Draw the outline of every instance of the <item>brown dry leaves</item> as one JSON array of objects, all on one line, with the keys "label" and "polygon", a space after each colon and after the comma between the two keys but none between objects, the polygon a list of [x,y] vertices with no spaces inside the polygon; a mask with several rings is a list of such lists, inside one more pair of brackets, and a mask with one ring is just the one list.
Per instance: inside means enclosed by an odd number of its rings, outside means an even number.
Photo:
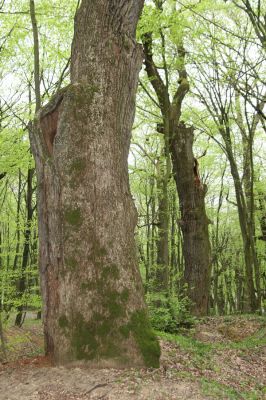
[{"label": "brown dry leaves", "polygon": [[[69,369],[65,368],[53,368],[50,364],[48,359],[42,356],[24,357],[40,345],[40,328],[28,329],[24,328],[22,332],[26,341],[31,337],[30,344],[21,342],[16,344],[14,329],[10,336],[15,352],[12,356],[13,361],[1,366],[0,371],[0,400],[83,400],[87,399],[124,400],[182,400],[189,399],[193,400],[214,399],[245,399],[243,393],[255,394],[248,399],[262,399],[262,385],[266,383],[266,358],[265,347],[253,345],[246,348],[237,345],[242,340],[260,332],[261,324],[256,318],[252,319],[235,318],[228,321],[223,318],[209,318],[196,327],[194,336],[198,341],[189,348],[191,332],[187,338],[188,347],[184,343],[165,340],[161,340],[162,353],[161,368],[153,370],[141,369],[114,370],[116,369],[89,370],[82,368]],[[203,382],[214,382],[224,388],[217,393],[214,385],[208,392],[203,390]],[[227,389],[234,391],[234,397],[229,396]],[[14,361],[15,356],[20,358]]]}]

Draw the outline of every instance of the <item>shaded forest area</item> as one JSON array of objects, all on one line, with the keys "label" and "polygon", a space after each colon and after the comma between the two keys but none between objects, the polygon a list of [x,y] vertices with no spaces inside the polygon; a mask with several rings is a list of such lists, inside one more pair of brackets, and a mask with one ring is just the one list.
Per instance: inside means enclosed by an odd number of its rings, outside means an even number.
[{"label": "shaded forest area", "polygon": [[[99,397],[80,388],[80,394],[62,393],[57,387],[49,398],[40,392],[35,399],[110,398],[149,398],[152,382],[162,379],[174,385],[169,392],[154,392],[153,399],[206,398],[263,399],[266,289],[266,149],[265,145],[266,123],[266,4],[254,0],[153,0],[119,1],[33,0],[1,0],[0,5],[0,203],[0,315],[1,361],[5,363],[46,353],[56,365],[79,360],[104,360],[101,365],[159,367],[159,347],[155,336],[159,337],[162,351],[161,366],[156,373],[143,371],[144,376],[114,376],[115,388],[109,392],[103,385]],[[120,394],[118,381],[125,379],[132,392]],[[26,344],[24,333],[33,347],[16,351],[16,341]],[[239,382],[232,380],[235,361],[239,367]],[[44,349],[41,331],[41,317],[44,322]],[[91,381],[100,385],[103,381],[96,375]],[[178,379],[184,383],[177,394]],[[224,350],[231,356],[225,361]],[[3,363],[3,374],[9,373]],[[149,323],[147,317],[145,301],[148,307]]]}]

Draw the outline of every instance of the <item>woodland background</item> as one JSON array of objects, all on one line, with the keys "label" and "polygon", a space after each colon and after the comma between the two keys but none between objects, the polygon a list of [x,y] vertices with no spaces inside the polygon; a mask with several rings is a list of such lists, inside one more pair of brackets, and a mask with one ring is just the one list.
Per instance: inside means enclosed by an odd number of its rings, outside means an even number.
[{"label": "woodland background", "polygon": [[[266,3],[259,0],[146,0],[136,37],[143,47],[143,66],[139,78],[135,120],[128,162],[131,192],[138,211],[138,221],[135,233],[139,266],[153,330],[149,326],[144,313],[120,326],[116,315],[128,317],[141,296],[140,288],[125,282],[131,291],[121,291],[124,286],[109,248],[91,246],[100,261],[105,258],[107,263],[90,264],[94,269],[100,265],[111,281],[103,282],[103,296],[98,298],[99,280],[73,283],[80,276],[91,277],[87,274],[79,275],[72,261],[61,269],[70,276],[68,288],[77,304],[69,301],[67,312],[56,319],[50,329],[58,334],[57,346],[67,338],[67,329],[71,322],[77,335],[79,347],[71,341],[72,355],[84,358],[106,339],[99,350],[109,350],[114,358],[129,349],[129,366],[134,365],[133,354],[125,339],[137,333],[147,347],[145,363],[142,368],[103,369],[55,367],[47,350],[47,334],[44,340],[38,262],[37,189],[36,172],[29,139],[33,131],[35,113],[58,96],[70,82],[71,52],[74,16],[81,2],[76,0],[0,0],[0,326],[0,400],[8,398],[33,400],[130,399],[175,400],[237,399],[256,400],[265,398],[266,278],[266,182],[265,178],[266,90]],[[109,55],[99,54],[105,65],[102,71],[115,70],[115,56],[109,53],[113,47],[104,46]],[[67,213],[67,222],[81,237],[80,214]],[[120,269],[131,273],[125,246],[118,261]],[[123,54],[122,61],[127,60],[129,41],[117,28]],[[88,343],[95,325],[94,316],[103,336]],[[113,128],[121,116],[115,107],[116,114],[110,124],[113,137],[118,132]],[[121,232],[126,233],[125,227],[133,226],[129,220],[133,210],[128,210]],[[99,1],[84,1],[85,7],[94,6],[99,11]],[[99,166],[105,165],[105,141],[98,148],[104,149]],[[123,2],[106,0],[100,4],[120,6]],[[124,97],[113,101],[121,104],[130,93],[126,84]],[[101,308],[105,310],[103,319],[90,310]],[[81,33],[94,46],[93,38],[80,28]],[[99,122],[104,111],[93,107]],[[74,319],[83,307],[83,320]],[[76,42],[77,50],[85,52],[85,47]],[[96,301],[87,307],[87,297]],[[116,68],[125,74],[126,70],[119,64]],[[76,170],[82,169],[81,163],[75,163]],[[108,226],[107,236],[115,230]],[[114,91],[106,94],[110,101]],[[72,160],[82,159],[78,153]],[[190,200],[193,210],[186,208]],[[125,16],[120,7],[118,16]],[[90,193],[76,184],[83,193]],[[93,131],[87,136],[94,140]],[[126,120],[118,126],[127,126]],[[77,298],[76,287],[81,289]],[[105,113],[112,119],[109,109]],[[128,293],[132,303],[127,303]]]},{"label": "woodland background", "polygon": [[[184,60],[180,54],[180,42],[185,50],[185,67],[190,87],[183,101],[181,120],[194,130],[194,154],[199,164],[200,185],[208,187],[205,200],[211,246],[211,278],[209,288],[209,315],[221,315],[265,310],[266,292],[266,212],[265,147],[266,119],[264,107],[266,101],[265,80],[266,29],[265,20],[266,5],[259,1],[190,1],[190,0],[147,1],[138,29],[138,38],[140,43],[148,32],[153,34],[153,58],[162,79],[173,96]],[[1,291],[0,308],[1,324],[7,324],[10,317],[15,315],[15,325],[22,326],[26,310],[34,310],[41,314],[41,305],[38,268],[38,241],[35,170],[28,137],[36,106],[32,28],[27,0],[1,0],[0,5],[0,83],[0,279]],[[191,300],[187,294],[184,276],[183,238],[180,226],[179,202],[171,169],[171,162],[163,134],[159,129],[162,122],[158,100],[144,67],[139,78],[135,123],[129,158],[129,167],[131,190],[139,214],[136,234],[139,262],[152,322],[156,329],[174,333],[182,326],[191,326],[195,318],[190,311]],[[54,1],[38,0],[36,4],[40,50],[40,71],[41,103],[45,104],[58,90],[69,82],[70,51],[73,34],[73,20],[77,5],[77,1],[67,0]],[[243,242],[243,231],[240,224],[245,218],[251,258],[247,264]],[[162,273],[167,275],[166,283],[157,288]],[[249,298],[250,292],[247,288],[252,280],[253,303]],[[166,257],[162,261],[161,246],[163,241]]]}]

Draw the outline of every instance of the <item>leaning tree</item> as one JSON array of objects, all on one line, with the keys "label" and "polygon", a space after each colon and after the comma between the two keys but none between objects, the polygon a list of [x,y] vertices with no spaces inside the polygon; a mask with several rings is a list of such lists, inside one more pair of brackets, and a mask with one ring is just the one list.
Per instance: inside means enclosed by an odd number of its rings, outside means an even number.
[{"label": "leaning tree", "polygon": [[71,61],[71,84],[60,91],[36,115],[34,131],[31,136],[32,149],[35,157],[38,182],[38,200],[41,285],[44,304],[44,324],[46,351],[57,364],[84,362],[98,366],[112,366],[137,365],[158,366],[160,351],[158,343],[148,322],[141,281],[136,259],[134,236],[137,214],[130,192],[127,161],[135,107],[135,96],[142,59],[142,50],[135,40],[136,26],[145,0],[83,0],[76,14]]}]

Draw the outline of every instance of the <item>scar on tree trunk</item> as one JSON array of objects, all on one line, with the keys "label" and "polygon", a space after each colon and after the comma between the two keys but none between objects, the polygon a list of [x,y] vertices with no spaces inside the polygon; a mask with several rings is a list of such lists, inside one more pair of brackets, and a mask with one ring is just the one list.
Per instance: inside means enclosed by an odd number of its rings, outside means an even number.
[{"label": "scar on tree trunk", "polygon": [[67,86],[56,93],[51,99],[47,105],[42,108],[40,115],[40,124],[43,134],[48,153],[51,156],[53,152],[53,147],[55,138],[57,131],[59,115],[64,95],[68,87]]},{"label": "scar on tree trunk", "polygon": [[193,165],[194,180],[195,186],[200,187],[198,188],[203,188],[200,177],[199,170],[199,165],[198,161],[194,156],[194,167]]}]

